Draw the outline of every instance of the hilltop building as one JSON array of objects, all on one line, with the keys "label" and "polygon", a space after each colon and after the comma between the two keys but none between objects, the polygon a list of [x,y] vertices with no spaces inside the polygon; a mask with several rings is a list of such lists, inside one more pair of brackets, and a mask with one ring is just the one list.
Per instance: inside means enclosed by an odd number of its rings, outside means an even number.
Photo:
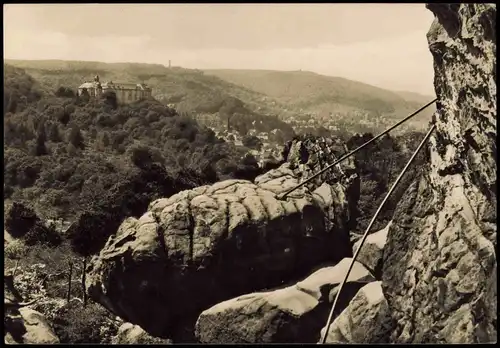
[{"label": "hilltop building", "polygon": [[124,104],[130,103],[144,99],[148,99],[152,97],[152,88],[144,84],[122,83],[115,83],[111,81],[100,84],[99,75],[95,75],[94,81],[84,83],[78,87],[78,95],[80,96],[86,92],[88,93],[91,98],[99,98],[104,92],[111,91],[115,93],[117,98],[117,103]]}]

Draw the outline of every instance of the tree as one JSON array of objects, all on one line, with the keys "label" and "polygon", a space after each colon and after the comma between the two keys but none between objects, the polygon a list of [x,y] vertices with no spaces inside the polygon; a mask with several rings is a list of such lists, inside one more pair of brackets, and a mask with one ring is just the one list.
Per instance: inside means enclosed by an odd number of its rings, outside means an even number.
[{"label": "tree", "polygon": [[51,247],[55,247],[61,244],[62,238],[56,230],[54,226],[46,226],[41,220],[37,221],[25,235],[24,237],[24,241],[26,245],[31,246],[38,244],[42,244]]},{"label": "tree", "polygon": [[74,98],[75,96],[75,94],[73,90],[69,88],[61,86],[56,90],[55,94],[57,97]]},{"label": "tree", "polygon": [[19,238],[25,236],[28,232],[35,224],[39,219],[32,208],[25,205],[21,203],[13,202],[12,206],[9,206],[5,215],[5,227],[8,232],[15,238]]},{"label": "tree", "polygon": [[45,144],[46,140],[45,126],[45,122],[44,121],[40,121],[37,128],[36,143],[35,141],[34,155],[37,156],[42,156],[47,155],[48,152]]},{"label": "tree", "polygon": [[242,164],[245,166],[249,166],[256,167],[258,166],[258,163],[256,159],[252,154],[249,153],[248,152],[242,160]]},{"label": "tree", "polygon": [[115,92],[111,91],[104,91],[106,92],[102,93],[101,97],[107,105],[108,105],[113,109],[117,109],[118,105],[117,97]]},{"label": "tree", "polygon": [[149,165],[153,162],[151,150],[146,146],[142,145],[135,146],[133,146],[129,149],[130,153],[130,157],[132,161],[136,166],[140,168],[144,168],[148,165]]},{"label": "tree", "polygon": [[16,141],[16,128],[15,124],[6,116],[3,118],[5,119],[4,128],[4,140],[6,144],[10,144]]},{"label": "tree", "polygon": [[203,177],[197,177],[194,183],[190,179],[191,173],[182,172],[174,178],[166,172],[165,168],[154,163],[136,171],[124,178],[120,178],[118,182],[101,195],[101,199],[94,201],[80,213],[76,221],[67,232],[70,241],[74,251],[83,256],[89,256],[98,253],[103,247],[111,234],[115,233],[126,216],[140,217],[146,211],[150,202],[155,199],[162,197],[168,197],[181,191],[208,183]]},{"label": "tree", "polygon": [[258,137],[254,136],[248,136],[248,135],[243,137],[242,142],[244,146],[252,149],[259,150],[261,149],[263,145],[261,140]]},{"label": "tree", "polygon": [[110,143],[110,136],[108,132],[106,131],[104,131],[100,136],[100,141],[103,147],[105,148],[109,147]]},{"label": "tree", "polygon": [[58,123],[51,123],[48,128],[48,139],[52,142],[58,143],[62,140],[59,132],[59,128],[57,124]]},{"label": "tree", "polygon": [[87,104],[89,102],[90,98],[90,96],[87,89],[85,88],[83,88],[81,94],[79,95],[78,100],[84,104]]},{"label": "tree", "polygon": [[68,138],[69,143],[78,149],[78,148],[83,150],[85,146],[84,141],[84,139],[78,126],[77,125],[73,125],[70,130]]},{"label": "tree", "polygon": [[17,110],[17,102],[19,97],[17,92],[15,91],[11,91],[13,92],[10,92],[8,100],[7,109],[8,112],[15,113]]}]

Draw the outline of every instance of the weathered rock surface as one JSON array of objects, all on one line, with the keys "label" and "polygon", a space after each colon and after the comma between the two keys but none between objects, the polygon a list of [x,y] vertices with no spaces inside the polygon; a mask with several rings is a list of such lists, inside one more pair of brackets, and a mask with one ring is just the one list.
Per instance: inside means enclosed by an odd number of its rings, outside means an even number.
[{"label": "weathered rock surface", "polygon": [[316,265],[326,261],[335,262],[351,255],[348,232],[345,228],[349,219],[349,207],[346,192],[354,182],[349,176],[330,176],[328,182],[318,187],[302,187],[282,200],[276,197],[297,184],[300,169],[288,162],[279,168],[256,178],[254,183],[242,180],[230,180],[181,192],[167,199],[160,199],[151,203],[148,212],[138,219],[128,218],[108,241],[98,257],[93,258],[88,268],[87,288],[91,297],[128,322],[139,325],[153,335],[165,337],[183,316],[197,315],[203,310],[221,301],[246,293],[277,286],[304,276]]},{"label": "weathered rock surface", "polygon": [[496,4],[428,4],[428,8],[435,14],[435,20],[428,34],[430,49],[434,57],[435,87],[439,101],[435,118],[437,128],[430,140],[429,152],[430,162],[422,178],[407,191],[395,213],[384,252],[383,273],[383,288],[395,326],[391,341],[403,343],[463,343],[496,342],[497,301],[496,216]]},{"label": "weathered rock surface", "polygon": [[15,340],[11,333],[7,333],[5,337],[5,343],[8,344],[56,344],[60,343],[59,339],[55,334],[48,322],[42,314],[32,309],[24,307],[19,310],[25,331],[22,335],[20,340]]},{"label": "weathered rock surface", "polygon": [[35,310],[25,307],[30,304],[23,301],[22,297],[14,285],[14,276],[11,272],[4,273],[4,342],[7,344],[58,344],[59,340],[43,315]]},{"label": "weathered rock surface", "polygon": [[[289,167],[293,170],[299,181],[307,180],[327,167],[339,158],[349,150],[343,142],[333,138],[325,138],[301,135],[291,142],[286,145],[284,152],[284,160],[291,165]],[[357,205],[360,195],[360,181],[355,164],[354,157],[349,157],[333,169],[326,171],[310,181],[305,185],[309,190],[313,191],[324,183],[330,184],[337,184],[339,176],[343,176],[346,183],[346,196],[349,197],[348,202],[348,209],[349,215],[346,220],[348,230],[354,230],[356,226],[356,221],[358,212]]]},{"label": "weathered rock surface", "polygon": [[14,239],[7,230],[4,229],[4,245],[6,245],[12,242]]},{"label": "weathered rock surface", "polygon": [[[357,261],[364,265],[366,267],[377,277],[379,276],[382,267],[382,263],[384,247],[386,243],[389,229],[392,224],[392,220],[386,227],[381,230],[371,234],[367,236],[366,240],[363,245],[357,257]],[[355,253],[361,244],[361,239],[354,244],[353,249],[353,253]]]},{"label": "weathered rock surface", "polygon": [[139,326],[129,323],[125,323],[120,326],[116,335],[112,340],[112,344],[172,344],[171,340],[154,337],[150,335]]},{"label": "weathered rock surface", "polygon": [[[337,317],[331,325],[328,335],[325,343],[389,343],[390,332],[392,328],[391,319],[387,302],[382,292],[381,281],[369,283],[362,287],[350,302],[346,309]],[[323,337],[326,327],[321,330],[321,337]]]},{"label": "weathered rock surface", "polygon": [[[352,260],[351,258],[346,258],[334,266],[320,269],[302,281],[294,285],[273,291],[244,295],[218,304],[204,311],[200,316],[196,324],[196,336],[200,343],[313,343],[318,340],[321,327],[325,325],[334,298]],[[367,283],[376,280],[362,264],[356,262],[344,287],[337,308],[339,313],[344,309],[360,288]]]}]

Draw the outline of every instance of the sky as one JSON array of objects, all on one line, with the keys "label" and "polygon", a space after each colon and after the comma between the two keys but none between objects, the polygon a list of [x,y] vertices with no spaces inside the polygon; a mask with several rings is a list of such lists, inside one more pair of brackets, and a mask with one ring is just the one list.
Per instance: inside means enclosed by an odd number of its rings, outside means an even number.
[{"label": "sky", "polygon": [[8,59],[52,59],[112,62],[134,62],[167,64],[170,59],[173,66],[202,69],[231,69],[306,70],[326,75],[342,77],[363,82],[384,88],[433,95],[433,63],[426,37],[434,16],[423,4],[9,4],[4,6],[4,57]]}]

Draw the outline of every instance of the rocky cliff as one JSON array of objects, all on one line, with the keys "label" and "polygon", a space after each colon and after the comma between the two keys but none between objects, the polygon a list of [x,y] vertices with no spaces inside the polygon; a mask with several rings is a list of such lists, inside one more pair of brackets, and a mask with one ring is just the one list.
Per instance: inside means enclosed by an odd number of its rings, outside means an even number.
[{"label": "rocky cliff", "polygon": [[[148,212],[139,219],[128,218],[90,264],[87,288],[93,298],[124,319],[154,335],[168,335],[184,317],[197,316],[196,335],[200,342],[310,342],[318,340],[331,303],[352,255],[348,232],[359,185],[352,160],[312,181],[283,200],[279,195],[331,163],[344,151],[325,151],[339,144],[323,144],[321,139],[298,138],[288,145],[284,153],[286,164],[257,178],[255,182],[232,180],[190,190],[151,203]],[[437,111],[434,118],[436,128],[427,146],[428,160],[421,177],[405,192],[389,226],[371,236],[363,247],[350,286],[326,337],[328,343],[474,343],[495,342],[497,338],[496,249],[496,6],[491,4],[429,4],[428,8],[436,15],[428,34],[429,47],[434,59]],[[329,264],[310,275],[323,261]]]},{"label": "rocky cliff", "polygon": [[435,88],[438,99],[435,121],[437,128],[430,141],[430,161],[421,179],[406,192],[395,214],[384,251],[382,288],[388,304],[394,327],[390,342],[479,343],[496,341],[497,300],[496,223],[496,10],[495,4],[430,4],[426,7],[434,13],[435,19],[428,33],[429,48],[434,58]]},{"label": "rocky cliff", "polygon": [[358,185],[352,160],[324,176],[325,183],[318,182],[301,188],[281,200],[280,194],[299,183],[320,162],[320,166],[332,161],[332,157],[341,153],[320,153],[314,149],[317,141],[303,142],[296,140],[286,157],[288,161],[279,168],[256,178],[254,183],[243,180],[230,180],[181,192],[168,198],[157,200],[151,203],[147,213],[138,219],[132,218],[125,220],[117,232],[112,235],[99,255],[92,260],[88,268],[87,287],[91,297],[122,318],[157,336],[168,336],[182,320],[191,315],[197,316],[201,311],[221,301],[249,292],[266,289],[297,281],[311,272],[313,268],[324,262],[337,262],[352,255],[348,230],[350,204],[347,194],[353,185]]}]

